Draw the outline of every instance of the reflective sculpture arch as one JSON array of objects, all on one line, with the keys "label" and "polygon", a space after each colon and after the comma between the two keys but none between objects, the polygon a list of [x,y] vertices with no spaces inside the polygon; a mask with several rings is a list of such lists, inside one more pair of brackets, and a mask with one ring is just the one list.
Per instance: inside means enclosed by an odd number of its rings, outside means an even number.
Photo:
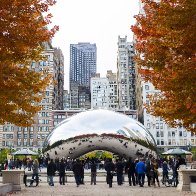
[{"label": "reflective sculpture arch", "polygon": [[106,110],[100,109],[98,110],[91,110],[79,113],[67,119],[66,119],[56,126],[46,139],[44,145],[43,151],[51,158],[56,158],[69,157],[74,159],[91,151],[98,150],[106,150],[118,154],[123,157],[136,157],[139,155],[148,153],[155,154],[156,145],[154,139],[147,129],[140,123],[136,120],[132,119],[125,115],[117,112]]}]

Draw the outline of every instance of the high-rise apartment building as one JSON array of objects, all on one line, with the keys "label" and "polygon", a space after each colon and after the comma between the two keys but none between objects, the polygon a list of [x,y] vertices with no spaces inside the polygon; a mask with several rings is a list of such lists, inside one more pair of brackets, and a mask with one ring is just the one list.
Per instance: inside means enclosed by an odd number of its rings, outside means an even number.
[{"label": "high-rise apartment building", "polygon": [[71,102],[70,107],[73,108],[80,108],[78,107],[90,108],[90,78],[96,74],[97,64],[97,51],[96,44],[84,43],[79,43],[77,44],[71,44],[70,47],[70,86]]},{"label": "high-rise apartment building", "polygon": [[118,97],[119,109],[129,109],[136,110],[136,80],[135,71],[134,54],[134,50],[133,43],[131,42],[127,42],[127,36],[124,37],[126,38],[120,38],[120,35],[118,38],[118,49],[117,68],[117,72],[118,92]]},{"label": "high-rise apartment building", "polygon": [[53,82],[46,88],[45,92],[45,96],[39,104],[41,106],[41,110],[36,114],[34,118],[35,122],[31,127],[19,127],[9,123],[0,126],[0,148],[13,148],[17,149],[22,148],[28,148],[35,149],[42,148],[45,139],[51,131],[53,126],[51,120],[52,113],[52,109],[63,109],[63,90],[64,76],[63,72],[64,66],[63,59],[63,55],[60,49],[53,48],[50,43],[44,43],[44,47],[45,49],[43,55],[46,57],[47,61],[34,62],[34,60],[31,64],[31,68],[37,72],[42,71],[46,69],[49,73],[53,75]]},{"label": "high-rise apartment building", "polygon": [[111,109],[115,110],[118,109],[118,105],[117,82],[117,78],[116,73],[112,73],[112,72],[110,69],[107,73],[106,77],[100,77],[100,74],[96,74],[96,76],[92,78],[91,79],[91,108],[95,109],[100,108]]}]

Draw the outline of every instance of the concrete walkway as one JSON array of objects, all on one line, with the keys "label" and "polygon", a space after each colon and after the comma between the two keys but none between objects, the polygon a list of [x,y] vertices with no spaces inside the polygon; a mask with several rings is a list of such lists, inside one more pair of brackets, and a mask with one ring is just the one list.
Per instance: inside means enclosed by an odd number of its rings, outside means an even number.
[{"label": "concrete walkway", "polygon": [[147,187],[146,185],[143,187],[130,187],[127,183],[121,186],[119,186],[115,183],[114,183],[112,188],[109,188],[107,184],[102,182],[95,185],[90,185],[90,183],[86,183],[85,185],[81,185],[78,187],[76,187],[75,183],[68,183],[64,185],[59,185],[59,183],[56,183],[53,188],[46,183],[42,183],[37,187],[27,187],[23,190],[21,192],[17,192],[9,194],[7,195],[11,195],[32,196],[34,195],[39,196],[195,196],[196,194],[196,193],[186,192],[180,192],[175,189],[177,188],[171,187],[167,187],[161,186],[160,188],[158,187]]}]

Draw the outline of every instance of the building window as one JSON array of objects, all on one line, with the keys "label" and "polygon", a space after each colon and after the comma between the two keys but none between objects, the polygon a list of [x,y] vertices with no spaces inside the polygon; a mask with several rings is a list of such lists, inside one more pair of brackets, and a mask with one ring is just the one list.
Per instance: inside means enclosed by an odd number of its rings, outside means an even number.
[{"label": "building window", "polygon": [[21,134],[17,134],[17,138],[21,139]]},{"label": "building window", "polygon": [[161,145],[164,145],[164,141],[162,139],[161,141]]},{"label": "building window", "polygon": [[160,137],[159,131],[156,132],[156,137]]},{"label": "building window", "polygon": [[149,85],[145,85],[145,90],[149,90]]},{"label": "building window", "polygon": [[168,131],[168,137],[171,137],[171,133],[172,132]]},{"label": "building window", "polygon": [[160,129],[163,129],[163,123],[160,123]]},{"label": "building window", "polygon": [[164,137],[164,132],[162,130],[160,133],[161,137]]},{"label": "building window", "polygon": [[182,131],[179,131],[179,136],[182,137]]},{"label": "building window", "polygon": [[171,145],[171,139],[168,140],[168,145]]},{"label": "building window", "polygon": [[172,137],[175,137],[175,131],[172,131]]},{"label": "building window", "polygon": [[176,145],[176,140],[174,139],[172,139],[172,145]]},{"label": "building window", "polygon": [[160,140],[157,140],[157,145],[160,145]]},{"label": "building window", "polygon": [[180,139],[180,146],[183,146],[183,139]]},{"label": "building window", "polygon": [[156,123],[156,129],[159,129],[159,123]]},{"label": "building window", "polygon": [[185,130],[183,133],[184,138],[185,137],[187,136],[187,132]]}]

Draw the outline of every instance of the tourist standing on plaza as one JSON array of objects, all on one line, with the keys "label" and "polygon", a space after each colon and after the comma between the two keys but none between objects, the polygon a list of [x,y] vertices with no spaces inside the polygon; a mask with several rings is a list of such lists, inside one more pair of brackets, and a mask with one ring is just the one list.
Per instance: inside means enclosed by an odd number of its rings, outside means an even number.
[{"label": "tourist standing on plaza", "polygon": [[84,169],[86,164],[84,160],[81,161],[82,167],[81,173],[80,184],[84,184]]},{"label": "tourist standing on plaza", "polygon": [[[166,161],[163,161],[162,168],[162,172],[163,180],[166,179],[168,180],[169,179],[168,174],[169,169],[168,165]],[[164,181],[163,182],[164,184]]]},{"label": "tourist standing on plaza", "polygon": [[116,162],[115,169],[116,167],[117,179],[117,183],[118,185],[122,185],[123,183],[123,175],[124,165],[121,160],[122,159],[117,159]]},{"label": "tourist standing on plaza", "polygon": [[32,179],[30,185],[31,187],[34,181],[34,177],[36,181],[36,184],[38,184],[38,179],[39,167],[39,163],[37,159],[36,158],[33,162],[32,167],[33,174],[32,175]]},{"label": "tourist standing on plaza", "polygon": [[127,173],[128,174],[129,186],[132,186],[132,183],[134,187],[136,185],[135,178],[135,164],[132,160],[132,158],[129,158],[128,163],[127,161],[125,170]]},{"label": "tourist standing on plaza", "polygon": [[[138,174],[136,170],[135,171],[135,180],[137,186],[138,184]],[[135,163],[135,167],[136,165],[139,161],[139,159],[137,157],[134,162]]]},{"label": "tourist standing on plaza", "polygon": [[56,169],[56,165],[53,161],[53,159],[51,159],[48,164],[47,167],[48,182],[50,186],[54,186],[54,183],[53,178],[55,175]]},{"label": "tourist standing on plaza", "polygon": [[151,184],[151,180],[152,180],[154,175],[152,169],[151,164],[151,160],[148,158],[146,161],[146,173],[148,185],[150,188]]},{"label": "tourist standing on plaza", "polygon": [[96,160],[92,160],[91,165],[91,186],[94,182],[94,185],[96,185],[96,181],[97,169],[97,165],[95,161]]},{"label": "tourist standing on plaza", "polygon": [[144,186],[144,181],[145,177],[146,167],[144,163],[142,157],[140,160],[136,165],[136,171],[138,175],[138,182],[141,188],[142,187]]},{"label": "tourist standing on plaza", "polygon": [[60,185],[65,185],[65,173],[66,165],[64,161],[64,159],[61,159],[60,163],[59,164],[59,181]]},{"label": "tourist standing on plaza", "polygon": [[151,166],[153,171],[153,182],[154,186],[156,186],[155,181],[156,180],[159,187],[160,187],[159,178],[158,179],[159,174],[158,169],[158,164],[157,160],[153,158],[151,162]]},{"label": "tourist standing on plaza", "polygon": [[105,170],[107,171],[107,175],[106,180],[107,178],[107,184],[109,184],[109,188],[113,187],[112,186],[113,178],[113,174],[115,170],[115,166],[114,163],[113,163],[111,158],[109,158],[105,166]]},{"label": "tourist standing on plaza", "polygon": [[81,182],[81,178],[83,167],[83,166],[79,159],[78,158],[74,164],[73,163],[73,168],[72,169],[74,174],[77,187],[79,187],[79,186]]}]

